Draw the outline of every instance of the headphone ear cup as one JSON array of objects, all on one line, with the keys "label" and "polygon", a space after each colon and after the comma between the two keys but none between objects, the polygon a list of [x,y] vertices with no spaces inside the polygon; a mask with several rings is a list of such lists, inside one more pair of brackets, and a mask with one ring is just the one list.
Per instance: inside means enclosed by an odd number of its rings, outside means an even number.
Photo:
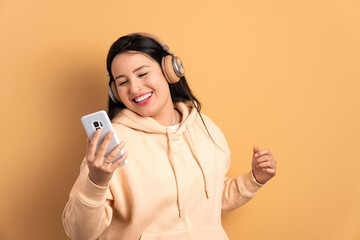
[{"label": "headphone ear cup", "polygon": [[117,102],[121,102],[121,101],[116,88],[115,81],[113,81],[110,86],[109,93],[110,98],[116,103]]},{"label": "headphone ear cup", "polygon": [[184,74],[184,68],[180,58],[177,57],[172,55],[168,55],[162,58],[162,70],[167,81],[171,84],[173,84],[179,81],[182,76],[183,78]]}]

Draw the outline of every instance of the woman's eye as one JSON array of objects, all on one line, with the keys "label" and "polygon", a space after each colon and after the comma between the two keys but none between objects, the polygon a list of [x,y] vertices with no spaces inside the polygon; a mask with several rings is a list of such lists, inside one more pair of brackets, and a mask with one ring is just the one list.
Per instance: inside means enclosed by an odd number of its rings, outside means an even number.
[{"label": "woman's eye", "polygon": [[147,75],[149,73],[143,73],[138,75],[140,76],[138,77],[143,77]]},{"label": "woman's eye", "polygon": [[127,83],[129,81],[122,81],[124,82],[120,82],[119,85],[120,86],[121,86]]}]

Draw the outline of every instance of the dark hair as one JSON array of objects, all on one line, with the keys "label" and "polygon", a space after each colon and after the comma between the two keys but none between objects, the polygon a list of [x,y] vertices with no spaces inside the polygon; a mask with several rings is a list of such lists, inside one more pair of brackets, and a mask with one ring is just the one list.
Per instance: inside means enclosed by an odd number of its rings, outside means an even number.
[{"label": "dark hair", "polygon": [[[132,34],[121,37],[116,41],[112,45],[109,50],[107,57],[107,70],[109,74],[110,79],[109,84],[114,80],[111,70],[111,65],[113,60],[115,56],[122,53],[127,52],[135,51],[143,53],[149,56],[156,61],[161,67],[161,62],[163,57],[170,54],[170,53],[163,49],[163,47],[158,42],[151,38],[138,34]],[[180,102],[191,101],[199,113],[201,109],[201,104],[193,94],[187,82],[185,77],[181,77],[177,83],[173,84],[168,83],[171,95],[172,101],[175,102]],[[123,103],[119,102],[114,102],[109,95],[108,106],[108,114],[110,119],[112,119],[122,110],[127,107]]]}]

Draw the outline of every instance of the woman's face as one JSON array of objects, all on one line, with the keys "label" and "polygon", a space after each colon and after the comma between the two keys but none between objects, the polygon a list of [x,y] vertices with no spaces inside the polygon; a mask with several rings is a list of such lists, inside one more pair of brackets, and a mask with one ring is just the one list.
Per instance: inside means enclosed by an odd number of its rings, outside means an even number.
[{"label": "woman's face", "polygon": [[116,55],[112,61],[111,70],[114,77],[119,97],[126,107],[139,115],[151,117],[158,121],[161,120],[174,113],[169,87],[167,82],[158,63],[148,55],[133,51],[135,52],[127,52]]}]

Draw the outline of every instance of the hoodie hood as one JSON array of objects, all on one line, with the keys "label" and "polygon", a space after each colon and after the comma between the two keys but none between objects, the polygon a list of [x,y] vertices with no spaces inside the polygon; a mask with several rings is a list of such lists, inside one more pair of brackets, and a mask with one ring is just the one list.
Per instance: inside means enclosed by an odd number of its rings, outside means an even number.
[{"label": "hoodie hood", "polygon": [[[166,134],[169,130],[167,127],[160,125],[157,121],[150,117],[143,117],[128,109],[124,109],[119,113],[118,113],[112,121],[114,123],[118,123],[126,126],[135,130],[142,131],[148,133],[162,133]],[[198,114],[196,109],[191,102],[180,102],[174,104],[174,108],[176,108],[181,113],[182,117],[179,128],[176,132],[176,134],[183,134],[186,129],[186,127],[192,124]]]},{"label": "hoodie hood", "polygon": [[197,110],[191,102],[181,102],[173,104],[176,109],[181,113],[181,120],[179,128],[176,131],[170,128],[161,125],[157,121],[150,117],[143,117],[128,109],[123,109],[111,122],[124,125],[129,128],[147,133],[153,133],[164,134],[167,139],[167,148],[168,158],[172,168],[176,184],[177,200],[177,204],[180,218],[182,215],[182,202],[180,198],[181,195],[179,191],[178,178],[176,172],[174,161],[173,146],[172,140],[174,136],[178,136],[183,135],[186,142],[191,150],[193,156],[195,160],[201,171],[205,187],[204,191],[207,199],[209,198],[209,195],[207,187],[207,178],[200,161],[194,144],[192,135],[191,131],[193,124],[194,120],[199,116]]}]

